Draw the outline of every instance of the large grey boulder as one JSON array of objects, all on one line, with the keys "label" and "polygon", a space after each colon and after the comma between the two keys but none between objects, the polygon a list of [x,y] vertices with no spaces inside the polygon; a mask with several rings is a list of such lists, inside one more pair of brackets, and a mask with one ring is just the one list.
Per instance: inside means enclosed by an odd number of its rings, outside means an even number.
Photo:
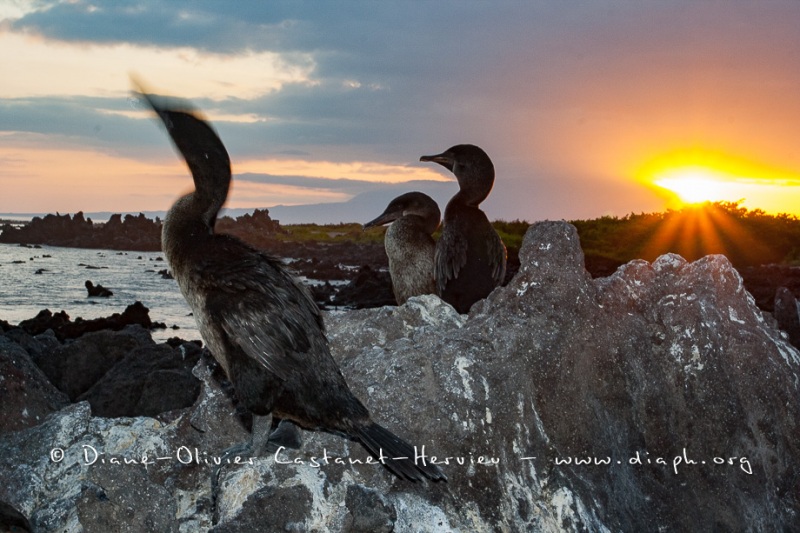
[{"label": "large grey boulder", "polygon": [[759,311],[730,263],[723,256],[710,256],[690,264],[674,255],[626,264],[610,277],[594,280],[586,273],[575,227],[562,222],[544,222],[530,227],[520,252],[521,268],[513,280],[461,317],[435,296],[415,297],[403,306],[328,314],[326,320],[334,354],[352,388],[381,423],[419,447],[420,454],[442,461],[449,482],[412,484],[395,478],[379,465],[371,464],[361,446],[332,435],[304,432],[304,446],[222,469],[216,502],[209,494],[213,457],[247,436],[202,360],[194,367],[203,389],[194,405],[168,417],[116,419],[94,418],[85,402],[63,409],[35,427],[0,436],[0,501],[22,514],[37,531],[197,531],[547,531],[800,530],[800,355]]}]

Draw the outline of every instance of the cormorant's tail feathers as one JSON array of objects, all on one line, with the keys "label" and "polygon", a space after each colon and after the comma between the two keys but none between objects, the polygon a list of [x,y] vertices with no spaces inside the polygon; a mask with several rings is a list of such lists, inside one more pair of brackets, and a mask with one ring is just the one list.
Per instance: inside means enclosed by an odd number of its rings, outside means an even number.
[{"label": "cormorant's tail feathers", "polygon": [[375,423],[357,428],[357,435],[360,441],[371,454],[377,458],[393,473],[399,477],[414,481],[420,481],[425,477],[434,481],[447,480],[446,476],[439,467],[428,462],[428,457],[423,457],[423,451],[415,448],[385,428]]}]

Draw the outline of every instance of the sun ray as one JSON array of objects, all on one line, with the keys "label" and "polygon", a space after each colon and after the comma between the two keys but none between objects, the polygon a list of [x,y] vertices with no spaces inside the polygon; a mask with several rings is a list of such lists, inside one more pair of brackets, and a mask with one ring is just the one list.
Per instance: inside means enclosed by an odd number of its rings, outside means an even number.
[{"label": "sun ray", "polygon": [[655,229],[650,237],[644,240],[638,256],[652,262],[660,255],[670,252],[678,254],[688,260],[693,261],[710,254],[723,254],[735,264],[754,264],[762,262],[779,261],[781,257],[772,257],[770,250],[762,241],[753,229],[749,228],[743,223],[742,216],[743,209],[739,211],[738,203],[713,203],[707,202],[701,205],[688,206],[678,211],[671,210],[663,214],[662,218],[654,223]]}]

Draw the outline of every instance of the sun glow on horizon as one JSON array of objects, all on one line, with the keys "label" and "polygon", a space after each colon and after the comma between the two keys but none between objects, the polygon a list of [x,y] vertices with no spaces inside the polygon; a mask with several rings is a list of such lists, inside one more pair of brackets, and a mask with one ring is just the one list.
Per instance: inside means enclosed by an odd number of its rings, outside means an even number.
[{"label": "sun glow on horizon", "polygon": [[670,170],[658,176],[653,180],[654,184],[677,194],[684,203],[689,204],[702,203],[708,201],[735,201],[741,199],[740,191],[736,190],[739,183],[722,173],[711,169],[699,167],[687,167]]},{"label": "sun glow on horizon", "polygon": [[637,174],[638,180],[649,186],[669,191],[680,206],[709,202],[725,201],[738,202],[748,209],[761,209],[766,212],[800,214],[800,173],[768,166],[714,152],[679,151],[658,158],[643,167]]}]

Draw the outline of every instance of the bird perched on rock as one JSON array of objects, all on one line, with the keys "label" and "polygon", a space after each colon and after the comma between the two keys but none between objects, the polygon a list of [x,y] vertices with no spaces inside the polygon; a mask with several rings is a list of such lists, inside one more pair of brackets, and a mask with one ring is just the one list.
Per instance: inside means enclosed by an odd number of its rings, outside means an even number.
[{"label": "bird perched on rock", "polygon": [[414,448],[372,420],[367,409],[351,391],[330,353],[319,310],[307,291],[295,281],[277,260],[231,236],[214,232],[215,218],[226,199],[231,179],[230,159],[224,145],[209,124],[189,111],[157,104],[153,97],[140,91],[165,126],[176,148],[184,158],[194,179],[195,190],[177,200],[165,216],[162,232],[162,247],[182,293],[192,310],[204,341],[231,381],[240,401],[255,415],[290,421],[306,429],[332,432],[358,441],[397,476],[412,480],[442,480],[446,477],[437,466],[415,461]]},{"label": "bird perched on rock", "polygon": [[364,229],[391,223],[384,237],[385,249],[388,257],[394,295],[398,305],[402,305],[409,297],[427,294],[437,294],[434,269],[435,242],[431,235],[438,228],[440,221],[440,210],[435,201],[426,194],[419,192],[408,192],[392,200],[382,214],[373,220],[363,225]]},{"label": "bird perched on rock", "polygon": [[420,161],[435,162],[450,170],[458,180],[459,190],[451,199],[445,209],[442,234],[436,246],[435,261],[435,275],[440,296],[460,313],[466,313],[476,301],[484,298],[504,280],[506,264],[506,249],[500,237],[478,205],[487,198],[493,187],[495,173],[492,161],[482,149],[475,145],[463,144],[454,146],[439,155],[421,156]]}]

